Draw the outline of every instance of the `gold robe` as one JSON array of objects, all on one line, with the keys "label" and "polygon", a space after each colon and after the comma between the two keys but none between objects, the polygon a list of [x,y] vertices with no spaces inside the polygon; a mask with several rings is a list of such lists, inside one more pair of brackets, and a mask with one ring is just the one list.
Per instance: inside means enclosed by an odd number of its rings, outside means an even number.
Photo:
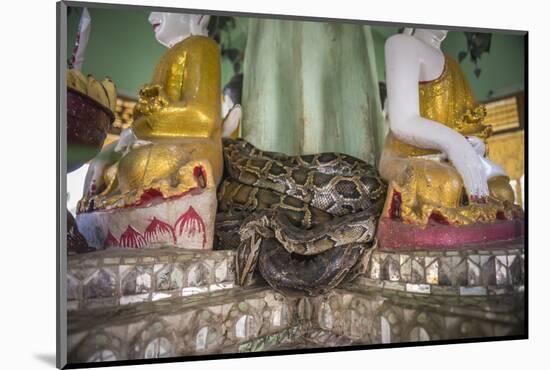
[{"label": "gold robe", "polygon": [[135,108],[132,129],[137,138],[150,143],[135,148],[105,170],[103,177],[106,185],[104,189],[98,189],[98,194],[84,197],[79,204],[80,212],[136,206],[159,194],[165,199],[182,195],[192,191],[208,189],[214,191],[221,178],[223,170],[223,163],[221,137],[221,72],[219,47],[212,39],[202,36],[191,36],[168,49],[159,62],[155,69],[152,82],[140,89],[138,102]]}]

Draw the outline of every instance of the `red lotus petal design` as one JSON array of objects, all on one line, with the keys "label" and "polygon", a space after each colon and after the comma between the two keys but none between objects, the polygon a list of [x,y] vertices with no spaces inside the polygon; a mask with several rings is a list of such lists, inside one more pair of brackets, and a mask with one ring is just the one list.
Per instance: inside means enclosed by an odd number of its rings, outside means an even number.
[{"label": "red lotus petal design", "polygon": [[175,229],[179,236],[183,236],[187,238],[191,238],[198,234],[202,234],[202,248],[204,248],[206,244],[206,227],[204,221],[200,216],[191,205],[188,210],[183,214],[179,217],[175,224]]},{"label": "red lotus petal design", "polygon": [[166,236],[170,237],[176,245],[176,238],[175,233],[171,225],[154,217],[150,224],[146,229],[144,233],[144,237],[147,243],[159,242],[164,240]]},{"label": "red lotus petal design", "polygon": [[144,238],[139,231],[135,230],[130,224],[124,233],[120,236],[119,246],[123,248],[141,248],[145,246],[146,242]]}]

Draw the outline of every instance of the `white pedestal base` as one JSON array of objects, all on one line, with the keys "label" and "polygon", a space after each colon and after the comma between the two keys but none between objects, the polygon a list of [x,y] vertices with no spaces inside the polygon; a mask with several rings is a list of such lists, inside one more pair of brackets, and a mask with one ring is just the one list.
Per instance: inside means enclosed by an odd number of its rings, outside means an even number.
[{"label": "white pedestal base", "polygon": [[153,205],[87,213],[77,214],[77,222],[79,230],[84,236],[90,246],[99,249],[110,247],[127,248],[151,248],[165,246],[172,246],[188,249],[212,249],[217,202],[215,190],[204,192],[198,195],[186,195],[182,197],[161,202]]}]

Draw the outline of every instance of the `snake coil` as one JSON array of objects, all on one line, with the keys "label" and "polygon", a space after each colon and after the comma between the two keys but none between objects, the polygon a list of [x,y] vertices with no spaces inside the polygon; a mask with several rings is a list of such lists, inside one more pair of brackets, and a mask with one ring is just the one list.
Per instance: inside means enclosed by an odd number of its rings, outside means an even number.
[{"label": "snake coil", "polygon": [[386,195],[386,185],[374,167],[363,161],[347,155],[335,153],[324,153],[312,155],[290,156],[279,153],[261,151],[243,140],[224,139],[224,160],[226,173],[218,191],[218,212],[216,224],[217,249],[233,248],[237,249],[236,262],[236,278],[239,285],[247,285],[253,281],[253,272],[258,268],[261,275],[274,289],[290,295],[318,295],[330,290],[346,279],[350,279],[365,269],[365,263],[375,242],[376,226]]}]

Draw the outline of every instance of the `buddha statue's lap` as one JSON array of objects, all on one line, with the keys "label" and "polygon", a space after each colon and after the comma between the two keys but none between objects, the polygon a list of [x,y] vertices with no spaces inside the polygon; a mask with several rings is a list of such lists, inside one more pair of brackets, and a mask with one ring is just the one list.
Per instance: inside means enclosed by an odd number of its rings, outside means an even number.
[{"label": "buddha statue's lap", "polygon": [[[217,146],[211,140],[201,139],[200,140],[176,144],[150,144],[135,148],[106,170],[104,176],[104,183],[109,185],[96,198],[96,206],[114,206],[119,201],[126,206],[134,204],[138,202],[143,192],[154,189],[158,190],[163,196],[167,198],[197,187],[214,187],[222,172],[221,162],[217,154]],[[197,179],[198,175],[202,179]]]},{"label": "buddha statue's lap", "polygon": [[480,221],[485,222],[494,221],[497,217],[497,213],[500,209],[508,218],[512,217],[512,208],[504,203],[511,205],[514,201],[514,193],[507,177],[499,176],[491,178],[488,183],[491,196],[485,204],[469,204],[468,199],[461,176],[451,164],[441,161],[437,158],[413,158],[393,157],[384,152],[385,158],[381,159],[382,176],[393,182],[392,189],[400,193],[401,203],[399,218],[408,222],[426,224],[434,213],[443,216],[446,222],[457,224],[469,224]]}]

